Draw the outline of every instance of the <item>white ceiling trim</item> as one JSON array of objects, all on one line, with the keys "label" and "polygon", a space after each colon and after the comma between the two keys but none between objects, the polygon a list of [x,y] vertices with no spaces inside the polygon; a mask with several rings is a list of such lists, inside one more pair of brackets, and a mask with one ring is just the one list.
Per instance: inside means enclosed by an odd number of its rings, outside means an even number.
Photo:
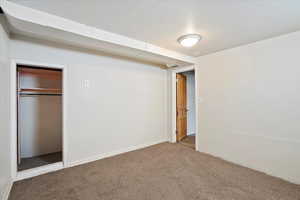
[{"label": "white ceiling trim", "polygon": [[[133,57],[133,53],[129,51],[140,52],[146,58],[148,53],[150,57],[160,57],[160,64],[181,65],[190,65],[195,63],[195,57],[185,55],[172,51],[147,43],[120,35],[85,25],[60,17],[30,8],[26,7],[5,0],[1,1],[1,6],[5,13],[11,25],[17,30],[22,30],[26,29],[26,24],[31,24],[40,26],[36,29],[35,33],[39,34],[39,30],[43,29],[54,29],[57,31],[63,31],[74,35],[74,34],[98,41],[103,43],[104,48],[101,49],[102,51],[110,45],[106,44],[112,44],[111,48],[115,48],[119,47],[123,48],[125,47],[128,52],[129,57]],[[114,52],[114,49],[108,49],[109,53]],[[29,27],[27,32],[32,32],[31,28]],[[63,37],[67,38],[65,32]],[[40,34],[47,31],[43,30]]]}]

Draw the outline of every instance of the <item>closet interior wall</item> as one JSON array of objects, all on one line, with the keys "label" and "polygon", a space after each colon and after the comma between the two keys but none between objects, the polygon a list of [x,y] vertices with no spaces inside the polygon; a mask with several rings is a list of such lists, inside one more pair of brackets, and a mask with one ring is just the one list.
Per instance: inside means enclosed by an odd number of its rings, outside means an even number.
[{"label": "closet interior wall", "polygon": [[18,157],[18,170],[20,171],[62,161],[62,79],[62,71],[57,69],[40,68],[23,66],[18,66],[17,71],[17,78],[18,126],[18,135],[17,139]]}]

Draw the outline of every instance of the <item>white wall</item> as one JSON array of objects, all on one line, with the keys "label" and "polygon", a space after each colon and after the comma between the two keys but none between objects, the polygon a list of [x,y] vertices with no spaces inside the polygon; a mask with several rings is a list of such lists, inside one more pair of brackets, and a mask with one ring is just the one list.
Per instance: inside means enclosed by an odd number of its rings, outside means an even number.
[{"label": "white wall", "polygon": [[295,182],[300,184],[300,92],[300,58],[300,31],[279,37],[201,57],[198,58],[199,97],[202,101],[199,105],[199,150],[254,169]]},{"label": "white wall", "polygon": [[9,86],[10,88],[9,79],[9,65],[10,67],[9,58],[9,40],[8,35],[3,26],[4,22],[4,18],[0,14],[0,93],[1,91],[0,100],[0,148],[1,146],[0,153],[0,199],[4,198],[3,196],[6,188],[10,182],[11,175],[10,164],[11,160],[10,159],[10,122],[9,105],[10,107],[9,100]]},{"label": "white wall", "polygon": [[[68,164],[73,164],[81,161],[88,160],[107,153],[119,151],[133,146],[167,141],[167,71],[157,67],[128,60],[105,56],[94,52],[81,50],[56,44],[38,41],[18,36],[11,43],[11,50],[12,58],[24,59],[33,61],[67,65],[67,82],[66,87],[67,103],[66,123],[67,137],[67,158]],[[89,88],[82,87],[85,79],[90,81]]]},{"label": "white wall", "polygon": [[[28,96],[24,95],[20,97],[19,120],[19,126],[21,145],[21,158],[32,157],[36,156],[50,153],[59,152],[62,150],[62,96]],[[62,88],[62,81],[57,79],[48,79],[41,77],[24,75],[20,77],[20,88]]]},{"label": "white wall", "polygon": [[21,150],[21,158],[25,158],[57,152],[60,152],[62,149],[62,98],[58,96],[26,96],[20,98],[20,119],[19,124],[20,128]]},{"label": "white wall", "polygon": [[187,117],[187,135],[191,135],[196,133],[196,125],[195,120],[196,122],[195,102],[195,75],[194,71],[188,71],[188,72],[181,73],[186,76],[187,95],[187,110],[188,108]]}]

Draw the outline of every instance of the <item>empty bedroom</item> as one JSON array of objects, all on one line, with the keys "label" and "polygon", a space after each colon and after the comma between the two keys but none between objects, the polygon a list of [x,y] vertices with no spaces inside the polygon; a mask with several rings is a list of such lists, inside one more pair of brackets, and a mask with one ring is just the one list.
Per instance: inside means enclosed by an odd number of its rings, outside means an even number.
[{"label": "empty bedroom", "polygon": [[300,5],[300,1],[292,0],[186,0],[109,1],[85,0],[62,1],[58,0],[0,0],[0,200],[300,200]]}]

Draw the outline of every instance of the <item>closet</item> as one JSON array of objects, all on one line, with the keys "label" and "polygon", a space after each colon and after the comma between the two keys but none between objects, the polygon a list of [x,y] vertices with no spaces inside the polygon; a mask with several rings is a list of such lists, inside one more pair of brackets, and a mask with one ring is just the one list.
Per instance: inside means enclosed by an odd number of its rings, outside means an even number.
[{"label": "closet", "polygon": [[17,160],[18,171],[21,171],[38,167],[62,161],[62,109],[63,92],[62,87],[62,69],[56,69],[18,65],[17,68]]}]

